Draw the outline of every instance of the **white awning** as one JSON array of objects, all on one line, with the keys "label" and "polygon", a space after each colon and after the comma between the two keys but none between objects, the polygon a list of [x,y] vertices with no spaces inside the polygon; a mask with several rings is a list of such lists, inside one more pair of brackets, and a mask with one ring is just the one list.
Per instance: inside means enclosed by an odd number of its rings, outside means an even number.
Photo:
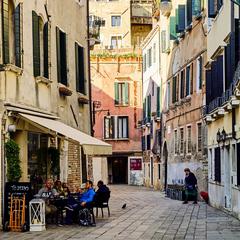
[{"label": "white awning", "polygon": [[64,136],[80,143],[80,144],[83,148],[84,153],[88,155],[111,155],[112,153],[112,146],[100,140],[82,132],[63,123],[57,120],[55,120],[47,118],[25,114],[20,113],[19,115],[22,117],[27,121],[29,121],[47,129],[49,129],[60,134]]}]

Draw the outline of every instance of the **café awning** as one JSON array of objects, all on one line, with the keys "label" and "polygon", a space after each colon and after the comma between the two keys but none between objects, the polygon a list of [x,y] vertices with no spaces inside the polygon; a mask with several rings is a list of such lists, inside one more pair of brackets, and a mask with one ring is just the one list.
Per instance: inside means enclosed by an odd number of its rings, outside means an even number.
[{"label": "caf\u00e9 awning", "polygon": [[48,129],[52,131],[60,134],[74,141],[77,141],[83,148],[84,153],[88,155],[111,155],[112,153],[112,146],[100,140],[89,135],[69,126],[68,125],[61,122],[60,121],[42,117],[25,114],[20,113],[19,115],[25,120],[31,123],[36,126],[36,125],[42,128],[42,127]]}]

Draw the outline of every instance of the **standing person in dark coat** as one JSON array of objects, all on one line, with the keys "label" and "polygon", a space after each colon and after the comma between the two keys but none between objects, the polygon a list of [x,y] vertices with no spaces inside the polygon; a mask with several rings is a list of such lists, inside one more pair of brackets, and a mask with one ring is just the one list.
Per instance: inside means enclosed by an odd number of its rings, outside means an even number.
[{"label": "standing person in dark coat", "polygon": [[197,204],[197,180],[195,176],[190,170],[189,168],[185,168],[184,170],[185,174],[185,191],[186,197],[184,202],[183,203],[183,204],[187,204],[190,196],[193,196],[194,202],[192,203]]}]

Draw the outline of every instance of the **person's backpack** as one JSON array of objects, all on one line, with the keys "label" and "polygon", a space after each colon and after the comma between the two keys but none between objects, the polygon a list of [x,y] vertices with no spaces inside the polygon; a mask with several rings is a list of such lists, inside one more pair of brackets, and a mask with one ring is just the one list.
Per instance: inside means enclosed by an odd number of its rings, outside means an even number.
[{"label": "person's backpack", "polygon": [[79,225],[83,226],[87,226],[91,225],[91,214],[89,209],[85,208],[83,210],[82,208],[79,212]]}]

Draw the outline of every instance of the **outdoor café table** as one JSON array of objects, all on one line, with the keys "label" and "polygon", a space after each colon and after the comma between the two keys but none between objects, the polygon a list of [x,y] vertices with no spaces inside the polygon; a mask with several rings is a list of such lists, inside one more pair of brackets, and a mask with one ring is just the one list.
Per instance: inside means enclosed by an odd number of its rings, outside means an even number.
[{"label": "outdoor caf\u00e9 table", "polygon": [[52,203],[55,207],[56,205],[57,211],[57,218],[56,220],[58,224],[58,218],[60,214],[61,216],[61,223],[63,223],[63,213],[64,207],[68,204],[68,200],[70,200],[66,197],[61,197],[61,196],[59,197],[55,197],[51,199],[50,198],[51,205]]}]

